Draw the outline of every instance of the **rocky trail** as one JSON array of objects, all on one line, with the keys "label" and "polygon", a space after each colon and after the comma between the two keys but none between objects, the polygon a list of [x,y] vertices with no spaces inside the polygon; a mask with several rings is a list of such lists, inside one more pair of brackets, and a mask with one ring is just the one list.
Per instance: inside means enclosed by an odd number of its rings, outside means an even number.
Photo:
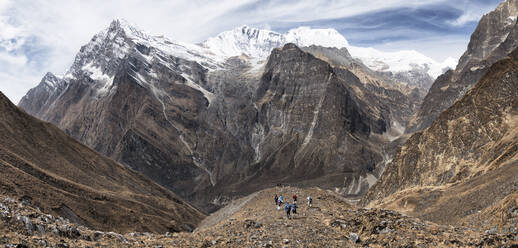
[{"label": "rocky trail", "polygon": [[[478,232],[466,227],[443,226],[402,215],[394,211],[375,209],[359,209],[347,203],[345,199],[335,193],[317,188],[303,189],[288,187],[277,187],[262,191],[234,201],[226,207],[208,217],[202,223],[193,233],[168,233],[164,234],[136,233],[121,234],[95,231],[71,223],[67,220],[46,215],[22,202],[6,197],[0,198],[0,244],[4,247],[518,247],[518,236],[511,234],[501,234],[490,232]],[[277,211],[273,197],[276,193],[282,195],[292,203],[291,195],[297,194],[299,200],[297,214],[291,219],[287,219],[284,209]],[[313,197],[313,206],[309,208],[305,199],[309,194]]]}]

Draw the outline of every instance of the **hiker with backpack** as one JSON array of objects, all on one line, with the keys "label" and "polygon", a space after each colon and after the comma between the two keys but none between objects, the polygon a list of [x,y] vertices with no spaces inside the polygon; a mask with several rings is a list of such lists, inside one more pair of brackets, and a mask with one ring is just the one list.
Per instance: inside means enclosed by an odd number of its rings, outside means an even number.
[{"label": "hiker with backpack", "polygon": [[283,204],[283,199],[282,195],[280,195],[277,200],[276,206],[277,204],[277,210],[279,211],[281,210],[282,202]]},{"label": "hiker with backpack", "polygon": [[292,206],[288,203],[290,202],[286,202],[284,209],[285,209],[287,216],[288,219],[290,219],[290,212],[291,214]]},{"label": "hiker with backpack", "polygon": [[298,201],[297,200],[297,196],[295,193],[292,197],[294,202]]},{"label": "hiker with backpack", "polygon": [[293,214],[297,214],[296,210],[297,208],[296,202],[294,202],[291,207],[292,208],[292,212]]},{"label": "hiker with backpack", "polygon": [[307,197],[308,203],[308,205],[311,209],[312,201],[312,197],[310,196]]},{"label": "hiker with backpack", "polygon": [[276,193],[275,195],[275,199],[274,197],[275,203],[276,207],[278,204],[278,197]]}]

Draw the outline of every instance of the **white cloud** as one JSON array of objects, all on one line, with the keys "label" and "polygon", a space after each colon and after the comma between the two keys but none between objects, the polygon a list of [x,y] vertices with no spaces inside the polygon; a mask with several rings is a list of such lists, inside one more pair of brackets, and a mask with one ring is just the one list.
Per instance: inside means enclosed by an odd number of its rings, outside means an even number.
[{"label": "white cloud", "polygon": [[23,55],[14,55],[4,52],[0,52],[0,63],[7,63],[7,64],[23,66],[26,65],[27,61],[27,58]]},{"label": "white cloud", "polygon": [[479,20],[484,13],[479,13],[471,12],[472,11],[462,14],[461,16],[454,20],[449,22],[451,25],[456,26],[462,26],[470,22],[475,22],[479,21]]}]

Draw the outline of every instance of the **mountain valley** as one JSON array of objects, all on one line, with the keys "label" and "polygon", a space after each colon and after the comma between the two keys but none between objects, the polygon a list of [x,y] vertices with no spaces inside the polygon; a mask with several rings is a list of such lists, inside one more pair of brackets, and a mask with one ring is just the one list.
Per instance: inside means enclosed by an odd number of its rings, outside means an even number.
[{"label": "mountain valley", "polygon": [[[208,38],[200,43],[189,43],[151,34],[121,18],[116,18],[81,47],[70,66],[62,76],[48,71],[35,87],[29,90],[16,106],[0,92],[0,168],[0,246],[11,247],[518,247],[518,0],[504,0],[492,11],[482,16],[458,62],[451,58],[439,62],[413,50],[385,51],[353,45],[334,28],[294,27],[283,33],[243,25]],[[273,203],[276,195],[283,195],[288,207],[293,195],[298,195],[298,213],[287,218],[283,203],[278,209]],[[309,195],[314,199],[311,206],[306,202]]]},{"label": "mountain valley", "polygon": [[68,134],[99,152],[140,172],[207,211],[214,211],[236,196],[242,196],[279,183],[299,183],[308,186],[318,185],[352,195],[362,194],[374,183],[386,160],[391,141],[402,134],[407,123],[424,95],[425,88],[414,82],[417,78],[429,78],[431,76],[411,73],[407,77],[373,71],[357,59],[352,58],[344,46],[339,54],[332,48],[313,46],[301,49],[291,43],[274,49],[264,62],[259,61],[272,47],[257,46],[249,48],[240,42],[237,47],[251,52],[239,56],[221,57],[226,54],[213,48],[213,53],[206,50],[228,35],[238,41],[268,36],[280,45],[290,40],[305,44],[305,40],[315,32],[327,32],[334,44],[348,44],[337,32],[303,29],[283,36],[245,27],[208,40],[202,46],[188,45],[149,35],[122,20],[115,20],[108,28],[95,36],[90,43],[83,47],[65,77],[59,78],[49,73],[18,104],[29,113],[55,124]]}]

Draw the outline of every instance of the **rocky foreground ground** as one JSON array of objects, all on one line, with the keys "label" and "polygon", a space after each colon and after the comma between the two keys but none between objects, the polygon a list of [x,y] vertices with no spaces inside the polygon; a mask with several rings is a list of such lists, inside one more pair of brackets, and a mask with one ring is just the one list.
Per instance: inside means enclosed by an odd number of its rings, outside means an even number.
[{"label": "rocky foreground ground", "polygon": [[[71,223],[67,220],[47,215],[30,206],[25,201],[0,196],[0,246],[7,247],[518,247],[518,235],[514,233],[495,233],[491,230],[478,232],[466,227],[443,226],[402,215],[394,211],[375,209],[358,209],[347,203],[347,200],[331,192],[316,188],[308,189],[301,189],[289,187],[278,187],[258,192],[233,202],[224,208],[205,219],[193,233],[167,233],[163,234],[141,233],[118,234],[111,232],[94,231]],[[287,219],[283,210],[278,211],[274,204],[274,194],[280,194],[291,200],[293,193],[298,195],[298,213],[291,219]],[[310,194],[314,199],[312,207],[308,207],[305,199]]]}]

